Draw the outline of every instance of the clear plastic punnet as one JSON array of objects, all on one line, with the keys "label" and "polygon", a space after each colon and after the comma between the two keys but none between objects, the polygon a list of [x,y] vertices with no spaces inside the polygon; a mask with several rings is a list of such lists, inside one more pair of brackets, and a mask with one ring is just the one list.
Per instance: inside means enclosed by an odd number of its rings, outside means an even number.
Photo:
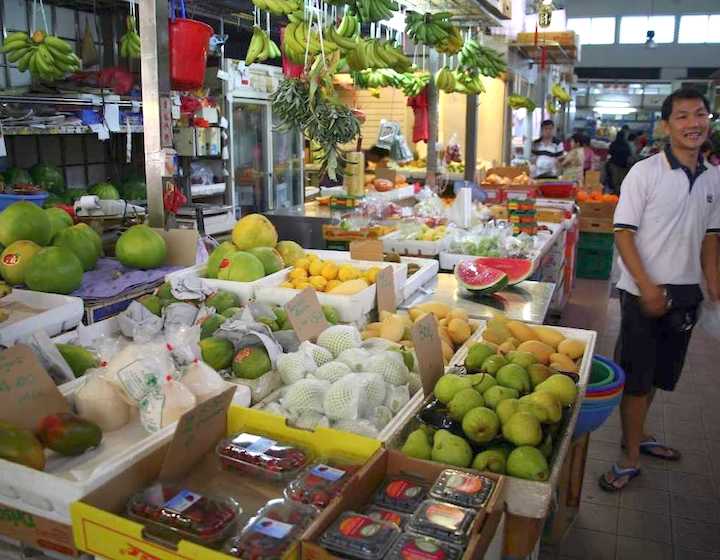
[{"label": "clear plastic punnet", "polygon": [[477,513],[476,511],[440,501],[430,499],[423,502],[413,516],[407,528],[409,532],[425,535],[460,546],[465,545],[469,539],[469,532]]},{"label": "clear plastic punnet", "polygon": [[307,504],[323,509],[340,493],[360,466],[334,461],[324,460],[313,464],[287,486],[285,490],[285,495],[288,499],[298,503]]},{"label": "clear plastic punnet", "polygon": [[493,480],[486,476],[452,469],[446,469],[441,473],[430,492],[430,497],[464,507],[473,508],[480,508],[484,506],[492,494],[495,484]]},{"label": "clear plastic punnet", "polygon": [[389,552],[386,555],[384,560],[459,560],[463,554],[463,550],[446,542],[429,537],[408,533],[404,533],[400,538],[396,540]]},{"label": "clear plastic punnet", "polygon": [[400,534],[400,530],[393,524],[375,520],[371,517],[355,512],[344,512],[338,518],[320,538],[319,543],[329,550],[338,554],[343,557],[361,560],[379,560],[383,558]]},{"label": "clear plastic punnet", "polygon": [[420,504],[426,499],[428,490],[422,481],[411,477],[393,477],[385,480],[375,494],[373,502],[376,505],[404,513],[414,513]]}]

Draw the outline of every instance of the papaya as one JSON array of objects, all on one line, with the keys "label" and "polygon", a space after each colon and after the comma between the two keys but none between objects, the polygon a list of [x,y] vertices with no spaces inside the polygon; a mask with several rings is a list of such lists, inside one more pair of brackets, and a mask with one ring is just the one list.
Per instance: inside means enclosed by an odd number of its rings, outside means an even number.
[{"label": "papaya", "polygon": [[102,431],[97,424],[70,413],[57,413],[45,417],[40,423],[38,434],[40,441],[48,448],[63,456],[77,456],[92,448],[97,447],[102,442]]},{"label": "papaya", "polygon": [[100,363],[100,359],[94,354],[83,347],[71,344],[61,344],[56,344],[57,349],[68,364],[76,377],[81,377],[89,369],[99,367]]},{"label": "papaya", "polygon": [[42,445],[32,432],[12,425],[6,422],[0,421],[0,458],[38,470],[43,470],[45,466],[45,457]]}]

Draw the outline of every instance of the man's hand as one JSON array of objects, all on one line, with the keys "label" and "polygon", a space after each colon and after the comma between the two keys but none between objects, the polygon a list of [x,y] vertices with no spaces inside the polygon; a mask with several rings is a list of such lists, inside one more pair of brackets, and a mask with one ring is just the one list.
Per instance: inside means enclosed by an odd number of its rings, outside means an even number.
[{"label": "man's hand", "polygon": [[712,282],[706,284],[706,290],[710,301],[716,303],[720,302],[720,286],[716,283]]},{"label": "man's hand", "polygon": [[659,317],[663,315],[667,312],[667,302],[665,290],[661,287],[654,284],[648,284],[640,287],[640,298],[641,304],[646,314],[652,317]]}]

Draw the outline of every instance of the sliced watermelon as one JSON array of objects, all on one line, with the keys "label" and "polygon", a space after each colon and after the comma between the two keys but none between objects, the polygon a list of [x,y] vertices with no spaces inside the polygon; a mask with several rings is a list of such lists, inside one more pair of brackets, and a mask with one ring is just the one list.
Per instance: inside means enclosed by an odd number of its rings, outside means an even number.
[{"label": "sliced watermelon", "polygon": [[508,283],[508,277],[506,273],[500,270],[489,267],[479,263],[476,258],[459,262],[456,266],[454,273],[459,283],[466,289],[474,293],[481,294],[491,294],[504,288]]},{"label": "sliced watermelon", "polygon": [[528,278],[533,273],[533,261],[529,259],[515,258],[504,258],[480,257],[476,259],[477,263],[502,271],[508,276],[508,285],[514,285]]}]

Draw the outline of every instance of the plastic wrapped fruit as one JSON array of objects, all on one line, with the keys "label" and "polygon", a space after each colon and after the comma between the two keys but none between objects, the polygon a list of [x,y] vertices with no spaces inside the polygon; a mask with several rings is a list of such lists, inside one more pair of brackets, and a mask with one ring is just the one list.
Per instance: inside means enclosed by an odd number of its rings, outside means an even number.
[{"label": "plastic wrapped fruit", "polygon": [[485,476],[452,469],[446,469],[441,473],[430,492],[431,497],[464,507],[475,508],[483,507],[487,502],[493,491],[495,484],[493,480]]},{"label": "plastic wrapped fruit", "polygon": [[217,545],[226,539],[234,531],[240,511],[236,503],[229,499],[211,498],[174,485],[156,483],[131,498],[127,507],[128,517],[144,524],[152,532],[171,537],[175,536],[208,546]]},{"label": "plastic wrapped fruit", "polygon": [[428,490],[421,481],[410,477],[394,477],[384,481],[376,493],[373,502],[376,505],[397,511],[407,513],[413,513],[426,497]]},{"label": "plastic wrapped fruit", "polygon": [[394,524],[378,521],[368,516],[353,512],[344,512],[323,534],[320,538],[320,544],[329,550],[343,557],[361,560],[374,560],[383,558],[400,534],[400,530]]},{"label": "plastic wrapped fruit", "polygon": [[312,505],[323,510],[333,498],[339,494],[357,470],[358,466],[327,462],[314,464],[287,486],[285,493],[287,498],[296,502]]},{"label": "plastic wrapped fruit", "polygon": [[463,550],[440,540],[424,536],[412,534],[403,534],[400,538],[396,540],[390,551],[385,555],[384,560],[459,560],[463,554]]},{"label": "plastic wrapped fruit", "polygon": [[435,500],[425,500],[413,516],[407,527],[409,531],[415,533],[439,539],[461,547],[467,543],[471,526],[476,516],[476,511]]},{"label": "plastic wrapped fruit", "polygon": [[364,514],[376,520],[394,524],[395,525],[402,530],[410,519],[409,515],[400,513],[389,509],[377,506],[371,505],[364,510]]},{"label": "plastic wrapped fruit", "polygon": [[258,435],[246,433],[240,433],[220,441],[217,447],[216,452],[225,468],[240,471],[272,481],[283,481],[297,477],[303,468],[308,466],[313,457],[311,453],[307,450],[277,441]]}]

